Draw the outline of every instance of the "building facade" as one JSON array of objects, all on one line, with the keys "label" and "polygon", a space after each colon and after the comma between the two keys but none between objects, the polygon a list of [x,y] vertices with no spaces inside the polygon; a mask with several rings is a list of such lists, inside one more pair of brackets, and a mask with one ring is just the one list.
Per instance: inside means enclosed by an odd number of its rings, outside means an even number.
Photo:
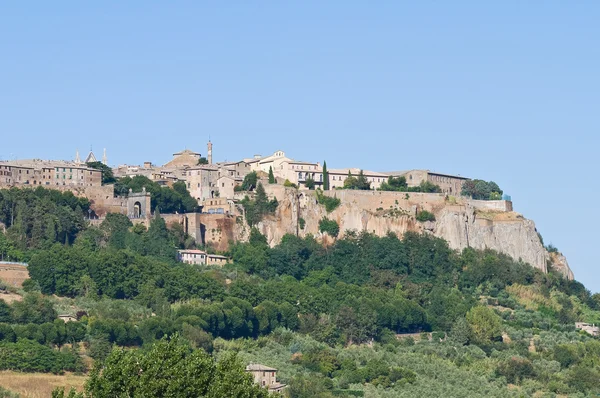
[{"label": "building facade", "polygon": [[420,170],[416,169],[414,170],[395,172],[391,172],[390,175],[395,176],[405,176],[408,187],[417,187],[423,182],[427,181],[433,184],[440,186],[442,192],[451,195],[460,195],[463,183],[470,179],[462,176],[432,172],[428,170]]},{"label": "building facade", "polygon": [[100,170],[94,169],[82,164],[64,161],[50,161],[35,159],[25,160],[6,161],[0,162],[0,184],[4,186],[44,186],[48,188],[57,186],[80,187],[93,187],[102,185],[102,174]]},{"label": "building facade", "polygon": [[270,392],[278,392],[283,390],[287,386],[278,382],[276,377],[277,369],[258,364],[251,364],[246,367],[246,372],[250,373],[253,377],[255,383],[263,387],[267,387]]}]

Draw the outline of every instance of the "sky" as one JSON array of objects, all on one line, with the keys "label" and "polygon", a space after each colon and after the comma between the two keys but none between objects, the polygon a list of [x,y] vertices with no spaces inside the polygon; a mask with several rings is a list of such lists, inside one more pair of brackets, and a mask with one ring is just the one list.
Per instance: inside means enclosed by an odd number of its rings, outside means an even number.
[{"label": "sky", "polygon": [[27,1],[0,3],[0,160],[20,158],[73,159],[77,148],[84,157],[92,146],[98,158],[106,147],[109,164],[167,163],[173,153],[188,147],[205,155],[208,138],[214,143],[214,161],[234,160],[283,149],[289,157],[309,161],[327,161],[328,168],[357,167],[378,172],[419,168],[495,181],[512,197],[515,210],[534,220],[546,244],[551,243],[566,255],[577,279],[594,292],[600,292],[598,257],[599,200],[600,32],[600,2],[594,1],[348,1],[286,2],[240,1],[216,2],[191,1],[65,2]]}]

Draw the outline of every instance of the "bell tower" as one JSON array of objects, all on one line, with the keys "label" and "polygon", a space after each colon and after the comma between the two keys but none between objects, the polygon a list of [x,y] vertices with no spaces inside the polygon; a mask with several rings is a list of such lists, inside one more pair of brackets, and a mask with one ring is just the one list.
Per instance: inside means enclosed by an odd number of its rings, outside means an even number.
[{"label": "bell tower", "polygon": [[212,143],[209,138],[209,140],[207,146],[207,160],[209,165],[213,163],[212,160],[212,147],[213,147]]}]

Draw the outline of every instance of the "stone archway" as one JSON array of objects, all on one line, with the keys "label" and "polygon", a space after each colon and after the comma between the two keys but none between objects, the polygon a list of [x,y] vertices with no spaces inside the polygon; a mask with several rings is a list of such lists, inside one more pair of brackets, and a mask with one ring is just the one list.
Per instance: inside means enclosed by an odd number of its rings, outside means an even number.
[{"label": "stone archway", "polygon": [[141,218],[142,214],[142,206],[140,202],[138,201],[137,200],[134,204],[133,209],[133,218]]}]

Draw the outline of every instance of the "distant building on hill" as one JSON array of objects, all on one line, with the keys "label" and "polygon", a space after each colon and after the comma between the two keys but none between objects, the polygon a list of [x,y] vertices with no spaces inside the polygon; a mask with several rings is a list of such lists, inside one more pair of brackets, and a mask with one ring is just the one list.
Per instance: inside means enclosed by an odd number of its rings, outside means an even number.
[{"label": "distant building on hill", "polygon": [[600,327],[596,326],[595,325],[581,322],[576,322],[575,325],[576,329],[584,331],[593,336],[600,336]]},{"label": "distant building on hill", "polygon": [[277,369],[269,367],[259,364],[251,364],[246,367],[246,372],[250,373],[253,377],[255,383],[263,387],[267,387],[270,392],[279,392],[286,388],[287,386],[278,382],[276,378]]},{"label": "distant building on hill", "polygon": [[405,176],[408,187],[417,187],[423,182],[427,181],[433,184],[440,186],[442,192],[451,195],[461,195],[462,186],[464,182],[471,179],[457,175],[453,175],[433,172],[429,170],[416,170],[400,171],[385,173],[391,176],[396,177]]},{"label": "distant building on hill", "polygon": [[35,159],[24,159],[26,160],[0,161],[0,186],[10,187],[15,186],[42,186],[47,188],[66,187],[94,187],[102,185],[102,172],[98,170],[81,163],[65,161],[58,161]]},{"label": "distant building on hill", "polygon": [[178,261],[189,264],[202,265],[218,265],[223,266],[229,262],[229,258],[225,256],[214,254],[209,254],[204,251],[200,250],[186,249],[188,250],[178,250]]}]

